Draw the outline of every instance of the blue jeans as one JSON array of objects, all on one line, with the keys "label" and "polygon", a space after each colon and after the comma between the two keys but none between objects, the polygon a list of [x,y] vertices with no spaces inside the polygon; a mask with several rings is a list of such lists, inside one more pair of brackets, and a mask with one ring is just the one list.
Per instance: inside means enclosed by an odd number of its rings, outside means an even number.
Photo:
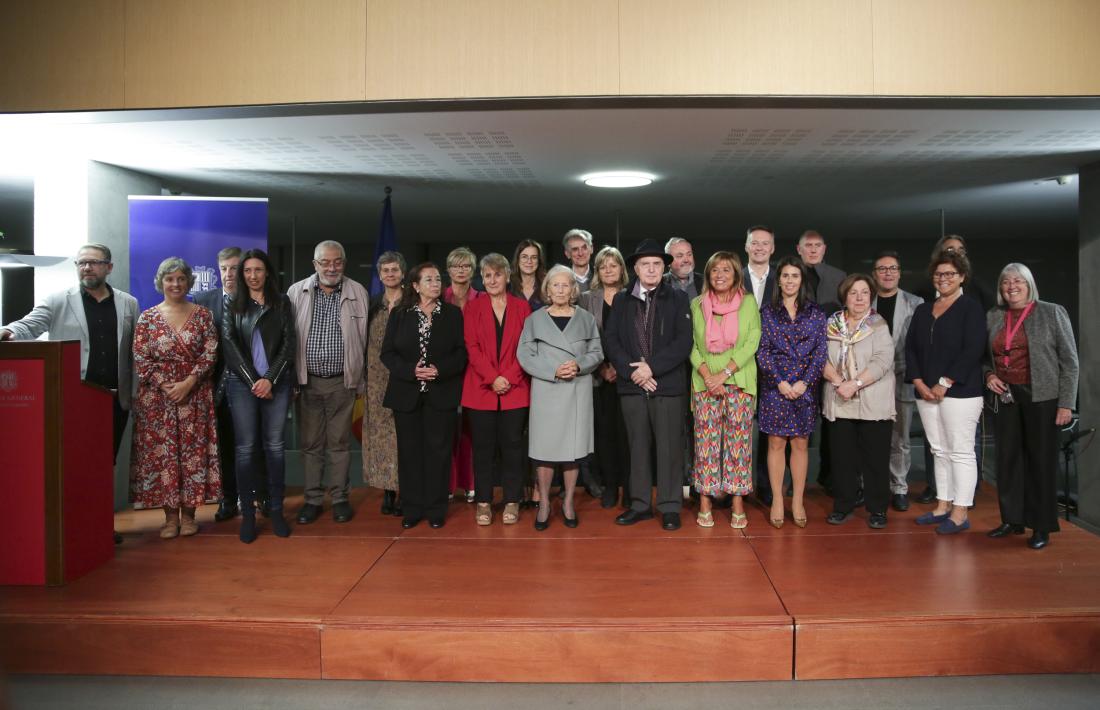
[{"label": "blue jeans", "polygon": [[284,433],[291,392],[289,382],[286,378],[272,388],[272,399],[261,399],[252,394],[251,388],[237,377],[230,375],[227,379],[227,393],[234,426],[236,472],[242,512],[252,511],[255,501],[255,490],[259,487],[259,468],[257,461],[261,444],[266,465],[268,493],[272,510],[282,510],[285,490],[285,456]]}]

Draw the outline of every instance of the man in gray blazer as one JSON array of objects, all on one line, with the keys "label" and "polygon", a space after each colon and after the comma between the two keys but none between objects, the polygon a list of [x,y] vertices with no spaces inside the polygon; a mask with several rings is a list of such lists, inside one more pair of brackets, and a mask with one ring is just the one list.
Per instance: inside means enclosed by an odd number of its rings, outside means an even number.
[{"label": "man in gray blazer", "polygon": [[[27,316],[0,329],[0,340],[34,340],[45,332],[50,340],[79,340],[81,344],[81,378],[109,389],[114,393],[113,422],[113,450],[116,457],[129,414],[133,383],[132,349],[133,331],[138,315],[138,303],[134,297],[109,285],[106,279],[113,269],[111,250],[101,244],[86,244],[78,250],[75,261],[79,284],[67,290],[50,294],[41,300]],[[121,542],[121,538],[116,532],[114,541]]]},{"label": "man in gray blazer", "polygon": [[910,445],[910,429],[915,402],[914,385],[905,383],[905,342],[914,311],[924,300],[899,288],[900,276],[900,258],[896,252],[886,251],[878,255],[873,264],[873,276],[876,288],[876,296],[872,303],[872,308],[884,317],[893,339],[895,350],[895,402],[896,416],[892,434],[890,459],[892,506],[896,511],[906,511],[909,507],[907,479],[911,464]]},{"label": "man in gray blazer", "polygon": [[[841,283],[847,276],[845,272],[823,262],[827,247],[823,236],[815,230],[807,230],[800,237],[796,250],[807,267],[813,300],[819,305],[828,317],[840,309],[838,290]],[[829,422],[822,418],[819,445],[819,464],[817,481],[827,492],[831,492],[831,460],[829,430]],[[856,503],[857,507],[862,505],[862,493]],[[823,377],[822,386],[826,384]]]}]

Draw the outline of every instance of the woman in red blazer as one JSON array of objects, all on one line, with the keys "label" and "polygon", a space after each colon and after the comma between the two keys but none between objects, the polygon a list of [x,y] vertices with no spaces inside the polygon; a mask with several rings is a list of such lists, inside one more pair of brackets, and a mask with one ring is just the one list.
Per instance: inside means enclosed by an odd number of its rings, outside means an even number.
[{"label": "woman in red blazer", "polygon": [[468,302],[464,312],[464,332],[468,355],[461,405],[470,423],[473,448],[477,525],[490,525],[492,521],[493,465],[498,448],[501,456],[504,505],[503,524],[516,524],[524,477],[524,431],[530,398],[529,378],[517,362],[517,349],[524,322],[532,310],[525,300],[507,293],[510,271],[508,260],[500,254],[492,253],[482,258],[480,265],[486,296]]}]

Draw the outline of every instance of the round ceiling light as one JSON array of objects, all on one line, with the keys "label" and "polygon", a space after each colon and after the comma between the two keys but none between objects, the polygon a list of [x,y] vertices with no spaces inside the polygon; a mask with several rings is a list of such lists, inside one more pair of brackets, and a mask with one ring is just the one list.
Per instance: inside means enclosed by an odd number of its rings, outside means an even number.
[{"label": "round ceiling light", "polygon": [[655,178],[653,174],[631,171],[616,171],[595,173],[583,176],[582,179],[586,185],[594,187],[609,188],[628,188],[645,186],[651,184]]}]

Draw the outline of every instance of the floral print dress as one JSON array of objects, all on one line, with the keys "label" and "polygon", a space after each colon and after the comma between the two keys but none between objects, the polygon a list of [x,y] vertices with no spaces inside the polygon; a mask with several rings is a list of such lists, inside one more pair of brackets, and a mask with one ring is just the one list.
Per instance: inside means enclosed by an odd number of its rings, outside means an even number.
[{"label": "floral print dress", "polygon": [[[147,309],[140,315],[134,330],[134,366],[139,388],[134,403],[134,429],[131,460],[131,495],[133,503],[146,507],[195,507],[221,497],[220,471],[211,373],[215,364],[218,341],[212,315],[208,309],[196,305],[179,333],[173,329],[157,307]],[[172,403],[161,389],[163,384],[181,381],[193,373],[199,380],[183,403]]]},{"label": "floral print dress", "polygon": [[380,360],[381,346],[392,310],[383,305],[370,321],[366,357],[366,405],[365,432],[363,437],[364,453],[364,477],[368,485],[385,490],[398,490],[397,447],[393,412],[382,404],[389,381],[389,371]]}]

